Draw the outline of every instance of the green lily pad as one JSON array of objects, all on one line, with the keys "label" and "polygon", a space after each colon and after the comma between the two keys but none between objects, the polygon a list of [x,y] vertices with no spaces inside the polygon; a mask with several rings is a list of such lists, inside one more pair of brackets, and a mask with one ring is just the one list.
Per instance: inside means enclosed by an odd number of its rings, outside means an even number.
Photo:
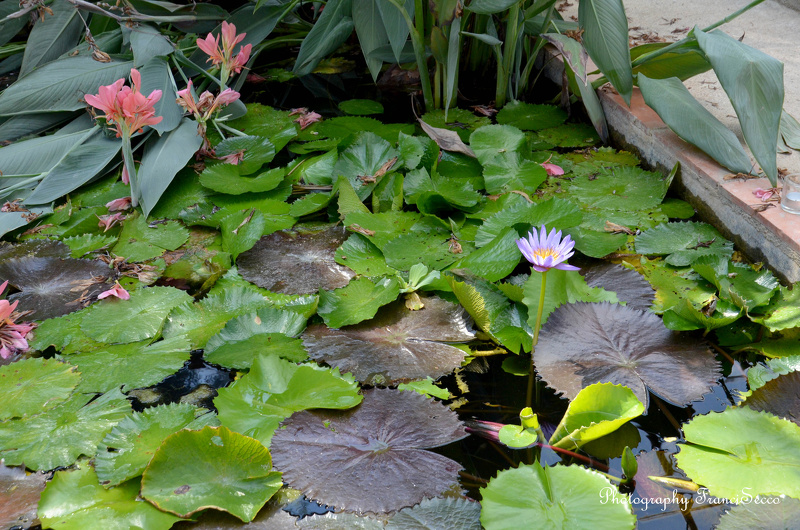
[{"label": "green lily pad", "polygon": [[625,528],[633,529],[637,523],[627,496],[620,494],[615,486],[599,473],[576,465],[543,467],[538,462],[531,465],[522,465],[514,469],[502,471],[481,490],[482,500],[481,522],[487,529],[512,530],[529,527],[532,520],[545,527],[556,528],[593,528],[613,530]]},{"label": "green lily pad", "polygon": [[240,175],[247,175],[257,170],[263,165],[272,161],[276,153],[276,148],[268,138],[261,136],[235,136],[226,139],[217,144],[214,149],[217,157],[220,158],[243,151],[241,160],[235,166]]},{"label": "green lily pad", "polygon": [[132,292],[129,300],[123,300],[112,297],[94,305],[82,320],[81,329],[89,337],[99,342],[114,343],[127,343],[150,339],[158,336],[167,317],[174,308],[192,299],[186,292],[170,287],[152,287],[137,290]]},{"label": "green lily pad", "polygon": [[510,125],[525,131],[545,129],[558,126],[564,123],[568,117],[566,112],[560,108],[552,105],[541,105],[525,103],[517,101],[513,101],[502,108],[499,112],[496,117],[498,123]]},{"label": "green lily pad", "polygon": [[743,499],[749,501],[735,506],[721,517],[715,530],[750,530],[756,528],[772,528],[776,529],[793,527],[800,516],[800,499],[782,496],[751,496]]},{"label": "green lily pad", "polygon": [[265,171],[254,176],[242,176],[242,170],[235,165],[222,163],[207,167],[200,176],[200,183],[207,188],[220,193],[235,195],[240,195],[244,193],[253,193],[269,191],[275,189],[283,180],[286,174],[285,168],[276,168]]},{"label": "green lily pad", "polygon": [[284,111],[256,103],[250,103],[246,105],[248,110],[244,116],[228,122],[230,126],[247,134],[269,138],[277,153],[290,141],[297,136],[299,128],[295,121],[295,117],[290,115],[290,111]]},{"label": "green lily pad", "polygon": [[169,221],[151,228],[143,216],[137,215],[127,219],[119,236],[119,241],[112,249],[113,254],[124,257],[128,262],[139,262],[158,257],[168,250],[175,250],[188,240],[189,232],[183,225],[176,221]]},{"label": "green lily pad", "polygon": [[556,198],[532,204],[522,197],[513,193],[504,209],[490,216],[477,231],[475,238],[475,245],[479,248],[488,244],[498,236],[507,228],[512,226],[521,234],[525,234],[532,226],[538,229],[541,225],[562,230],[580,224],[582,217],[580,210],[574,203],[563,199]]},{"label": "green lily pad", "polygon": [[474,530],[481,530],[480,517],[481,508],[480,503],[463,498],[435,498],[424,500],[416,506],[402,509],[390,518],[386,526],[386,530],[411,530],[440,528],[445,529]]},{"label": "green lily pad", "polygon": [[694,272],[685,273],[667,265],[661,261],[641,258],[642,270],[649,283],[656,289],[655,301],[652,307],[653,311],[658,314],[664,313],[687,302],[691,303],[695,308],[702,309],[708,306],[715,298],[716,288]]},{"label": "green lily pad", "polygon": [[347,286],[331,291],[320,291],[320,300],[317,312],[327,325],[332,328],[340,328],[344,326],[356,324],[374,317],[379,308],[394,301],[399,295],[399,282],[394,278],[384,278],[374,282],[367,278],[362,277],[351,280]]},{"label": "green lily pad", "polygon": [[0,402],[5,403],[0,411],[0,420],[19,417],[31,416],[41,413],[54,407],[65,401],[76,387],[81,379],[80,375],[73,366],[53,359],[47,360],[40,358],[30,358],[21,360],[5,366],[0,367]]},{"label": "green lily pad", "polygon": [[692,268],[708,281],[716,286],[719,291],[719,297],[734,304],[749,313],[754,309],[763,306],[768,303],[780,286],[777,280],[769,270],[756,271],[746,264],[734,263],[721,256],[704,256],[692,262]]},{"label": "green lily pad", "polygon": [[88,528],[101,528],[111,530],[127,530],[133,528],[144,528],[155,530],[166,530],[182,519],[159,510],[151,504],[138,499],[140,484],[138,480],[133,480],[114,488],[106,489],[101,486],[94,471],[90,465],[84,463],[74,470],[57,472],[42,494],[38,514],[44,526],[48,528],[62,528],[66,530],[84,530]]},{"label": "green lily pad", "polygon": [[118,238],[116,236],[97,234],[83,234],[66,238],[62,241],[70,248],[71,257],[76,258],[80,258],[89,253],[104,249],[116,242]]},{"label": "green lily pad", "polygon": [[362,399],[358,392],[358,385],[349,374],[340,375],[337,369],[328,369],[311,364],[299,365],[280,359],[277,355],[261,354],[256,356],[250,372],[227,388],[220,389],[214,404],[218,411],[221,423],[232,430],[255,438],[267,446],[280,423],[295,412],[310,409],[347,409],[358,405]]},{"label": "green lily pad", "polygon": [[719,414],[715,412],[695,417],[682,427],[687,444],[679,444],[680,450],[676,457],[679,465],[692,480],[707,487],[712,495],[725,498],[741,497],[744,491],[752,495],[787,495],[797,498],[800,494],[800,426],[767,413],[755,411],[746,407],[729,408]]},{"label": "green lily pad", "polygon": [[784,375],[796,371],[800,371],[800,355],[796,355],[780,358],[767,360],[766,363],[760,363],[749,368],[747,374],[748,386],[751,392],[762,387],[769,381],[774,379],[780,375]]},{"label": "green lily pad", "polygon": [[539,140],[547,142],[558,147],[589,147],[600,143],[600,139],[592,126],[582,123],[566,123],[561,125],[543,130],[538,131],[537,135]]},{"label": "green lily pad", "polygon": [[277,469],[281,470],[286,484],[300,490],[309,498],[347,512],[391,512],[416,504],[426,498],[437,496],[455,485],[460,464],[447,458],[425,450],[458,441],[467,435],[462,424],[446,406],[415,393],[384,389],[373,389],[364,393],[364,400],[359,407],[346,411],[296,412],[273,437],[271,448]]},{"label": "green lily pad", "polygon": [[95,454],[96,446],[107,432],[130,412],[130,403],[117,388],[95,399],[95,395],[75,394],[62,404],[39,415],[27,418],[10,420],[0,424],[0,455],[9,465],[20,465],[24,463],[29,469],[48,470],[61,466],[68,466],[74,463],[80,455],[91,456]]},{"label": "green lily pad", "polygon": [[[259,240],[266,231],[266,220],[261,212],[255,209],[233,212],[221,218],[219,227],[222,235],[223,249],[230,253],[234,260],[242,253],[251,249]],[[293,220],[289,222],[289,226],[293,225]]]},{"label": "green lily pad", "polygon": [[635,244],[637,253],[648,255],[667,255],[665,262],[674,266],[687,266],[703,256],[720,256],[729,260],[733,252],[733,244],[722,237],[717,230],[710,225],[704,223],[690,222],[676,222],[661,225],[646,231],[636,237]]},{"label": "green lily pad", "polygon": [[358,196],[362,200],[366,199],[375,187],[374,183],[370,184],[360,177],[373,177],[391,159],[397,156],[397,152],[387,141],[369,132],[361,132],[356,134],[355,139],[345,150],[340,153],[339,158],[334,168],[334,174],[338,177],[345,177],[350,183]]},{"label": "green lily pad", "polygon": [[38,325],[32,338],[28,340],[29,345],[33,350],[43,351],[52,346],[63,355],[71,354],[80,351],[91,351],[103,345],[88,337],[79,327],[88,311],[88,307],[80,311],[58,317],[45,320]]},{"label": "green lily pad", "polygon": [[512,227],[508,227],[490,242],[462,259],[453,266],[457,269],[468,269],[473,273],[489,281],[497,281],[508,276],[520,262],[520,253],[516,241],[519,236],[516,230]]},{"label": "green lily pad", "polygon": [[593,176],[580,176],[573,179],[569,187],[570,194],[583,204],[591,208],[603,208],[621,210],[645,210],[658,206],[662,201],[670,184],[669,179],[665,179],[660,173],[646,171],[637,167],[623,166],[604,170]]},{"label": "green lily pad", "polygon": [[270,497],[281,488],[280,474],[272,471],[272,464],[269,451],[256,440],[233,432],[224,427],[207,427],[199,431],[180,431],[168,437],[153,457],[143,475],[141,495],[160,509],[186,517],[204,509],[211,508],[229,512],[245,522],[252,520]]},{"label": "green lily pad", "polygon": [[124,392],[137,388],[153,385],[179,370],[190,357],[189,341],[184,337],[178,336],[150,344],[150,341],[137,342],[118,345],[107,345],[90,352],[76,354],[69,357],[70,363],[76,365],[82,374],[79,391],[84,392],[104,392],[121,387]]},{"label": "green lily pad", "polygon": [[386,265],[384,256],[380,250],[371,241],[361,234],[353,233],[348,238],[335,252],[335,259],[337,263],[352,269],[355,273],[370,277],[381,276],[385,275],[390,276],[396,274],[396,270]]},{"label": "green lily pad", "polygon": [[125,418],[106,435],[98,446],[95,467],[98,478],[105,488],[116,486],[128,480],[141,475],[166,437],[183,429],[197,430],[208,425],[213,425],[218,422],[214,414],[185,403],[174,403],[145,409],[143,412],[136,412]]},{"label": "green lily pad", "polygon": [[781,286],[778,296],[767,306],[758,312],[764,311],[764,315],[752,315],[751,319],[766,326],[772,331],[777,331],[796,327],[800,327],[800,288],[789,289],[785,287]]},{"label": "green lily pad", "polygon": [[352,100],[341,101],[338,105],[340,110],[345,113],[351,115],[368,115],[381,114],[384,112],[384,108],[382,104],[376,101],[364,99],[350,99]]}]

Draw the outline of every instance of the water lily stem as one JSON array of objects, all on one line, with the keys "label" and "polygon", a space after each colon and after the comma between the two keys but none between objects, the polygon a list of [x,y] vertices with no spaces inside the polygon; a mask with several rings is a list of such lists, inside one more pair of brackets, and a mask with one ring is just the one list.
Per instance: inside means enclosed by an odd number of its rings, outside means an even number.
[{"label": "water lily stem", "polygon": [[540,296],[537,310],[537,314],[532,343],[531,359],[526,397],[526,407],[532,407],[533,390],[535,378],[533,355],[535,348],[538,343],[538,339],[543,313],[543,307],[545,302],[546,282],[546,277],[547,271],[541,273],[541,283]]}]

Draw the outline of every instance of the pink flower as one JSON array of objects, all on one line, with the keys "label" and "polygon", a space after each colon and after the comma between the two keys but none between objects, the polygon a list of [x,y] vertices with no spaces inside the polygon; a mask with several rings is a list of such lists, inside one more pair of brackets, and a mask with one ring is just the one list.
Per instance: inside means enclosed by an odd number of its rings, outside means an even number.
[{"label": "pink flower", "polygon": [[210,33],[203,39],[197,39],[197,46],[210,57],[206,60],[214,66],[220,66],[222,82],[225,83],[232,72],[238,74],[247,63],[253,46],[248,44],[239,48],[238,54],[234,57],[234,49],[245,37],[246,33],[237,35],[235,25],[223,21],[220,34],[215,37]]},{"label": "pink flower", "polygon": [[108,231],[111,228],[118,222],[125,219],[127,217],[121,213],[117,213],[115,214],[105,215],[101,216],[97,216],[99,220],[98,226],[104,228],[104,232]]},{"label": "pink flower", "polygon": [[233,164],[234,165],[238,165],[243,159],[245,151],[244,149],[232,153],[221,157],[218,159],[221,160],[225,163]]},{"label": "pink flower", "polygon": [[564,169],[559,166],[555,164],[547,163],[542,163],[541,165],[546,171],[549,176],[553,176],[564,175]]},{"label": "pink flower", "polygon": [[131,207],[132,199],[129,195],[129,197],[125,197],[116,199],[109,202],[106,205],[110,212],[127,210]]},{"label": "pink flower", "polygon": [[117,281],[114,286],[110,289],[99,294],[97,299],[102,299],[113,296],[123,300],[129,300],[130,296],[129,292],[122,287]]},{"label": "pink flower", "polygon": [[186,88],[177,92],[178,99],[176,101],[184,110],[192,113],[193,114],[199,114],[199,110],[196,102],[195,102],[192,88],[192,81],[190,78]]},{"label": "pink flower", "polygon": [[132,135],[137,132],[141,132],[144,126],[150,126],[160,123],[164,117],[155,116],[155,103],[161,98],[162,92],[155,89],[147,98],[140,92],[141,82],[140,73],[135,69],[131,69],[132,88],[124,85],[124,79],[120,79],[108,86],[101,86],[97,95],[87,94],[84,98],[88,104],[104,112],[108,123],[116,126],[117,137]]},{"label": "pink flower", "polygon": [[300,115],[294,121],[300,125],[302,130],[314,123],[322,120],[322,116],[314,111],[309,112],[307,108],[299,108],[297,109],[292,109],[289,115]]},{"label": "pink flower", "polygon": [[[771,200],[776,200],[779,195],[780,191],[777,187],[768,189],[756,188],[752,193],[763,202],[767,202]],[[771,199],[775,195],[776,199]]]},{"label": "pink flower", "polygon": [[122,183],[127,185],[130,184],[130,179],[127,167],[123,165],[121,176]]},{"label": "pink flower", "polygon": [[[36,325],[32,323],[18,323],[15,321],[21,318],[27,313],[15,312],[18,302],[10,303],[4,299],[0,299],[0,355],[4,360],[19,351],[24,351],[28,349],[28,344],[25,337]],[[4,291],[8,284],[8,280],[0,286],[0,295]]]},{"label": "pink flower", "polygon": [[553,268],[566,271],[576,271],[580,268],[563,263],[574,254],[573,250],[575,243],[568,234],[562,241],[561,236],[562,232],[553,228],[548,236],[545,226],[543,224],[538,235],[535,229],[531,230],[528,237],[516,240],[519,249],[523,255],[531,264],[533,269],[539,272],[546,272]]}]

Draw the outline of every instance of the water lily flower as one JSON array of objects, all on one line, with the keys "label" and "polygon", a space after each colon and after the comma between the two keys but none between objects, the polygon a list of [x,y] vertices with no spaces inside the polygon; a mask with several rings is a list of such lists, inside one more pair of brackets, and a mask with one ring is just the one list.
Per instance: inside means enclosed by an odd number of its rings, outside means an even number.
[{"label": "water lily flower", "polygon": [[561,239],[562,232],[553,228],[548,236],[545,226],[542,225],[539,235],[534,228],[526,238],[516,240],[517,245],[522,254],[531,264],[534,270],[544,273],[553,268],[566,271],[574,271],[580,268],[563,263],[574,254],[573,250],[575,243],[569,235]]},{"label": "water lily flower", "polygon": [[[17,352],[29,349],[27,341],[25,337],[36,325],[32,323],[21,323],[15,322],[26,314],[15,311],[19,301],[11,303],[7,300],[1,298],[0,303],[0,357],[5,359]],[[4,291],[8,284],[8,280],[0,286],[0,295]]]},{"label": "water lily flower", "polygon": [[220,35],[214,36],[210,33],[203,39],[197,39],[197,46],[204,52],[209,55],[207,62],[211,62],[213,66],[220,66],[220,76],[224,86],[231,73],[239,74],[248,61],[252,48],[251,43],[240,47],[238,54],[234,56],[234,49],[245,37],[247,33],[237,34],[235,25],[227,22],[222,22]]},{"label": "water lily flower", "polygon": [[98,299],[102,299],[113,296],[119,298],[123,300],[129,300],[130,296],[129,292],[120,285],[119,282],[115,282],[115,285],[110,289],[103,292],[98,295]]},{"label": "water lily flower", "polygon": [[132,200],[130,196],[116,199],[106,203],[106,207],[108,208],[109,212],[122,211],[129,209],[131,205]]}]

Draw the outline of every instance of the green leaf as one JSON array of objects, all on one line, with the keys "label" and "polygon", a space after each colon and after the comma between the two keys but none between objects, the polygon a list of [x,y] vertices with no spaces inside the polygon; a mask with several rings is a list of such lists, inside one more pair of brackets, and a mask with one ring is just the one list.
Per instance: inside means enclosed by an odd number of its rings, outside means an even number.
[{"label": "green leaf", "polygon": [[413,391],[427,397],[435,397],[442,400],[451,399],[451,395],[448,389],[437,386],[432,378],[430,377],[419,381],[412,381],[408,383],[402,383],[397,386],[398,390],[405,391]]},{"label": "green leaf", "polygon": [[374,317],[379,308],[395,300],[399,294],[399,282],[393,278],[384,278],[374,283],[367,278],[362,277],[351,280],[347,286],[331,291],[320,290],[320,301],[317,312],[330,328],[340,328],[347,325],[355,324]]},{"label": "green leaf", "polygon": [[520,0],[474,0],[467,6],[467,10],[480,14],[491,14],[500,13],[508,9],[518,3]]},{"label": "green leaf", "polygon": [[767,327],[771,331],[778,331],[796,327],[800,327],[800,287],[796,287],[791,289],[781,286],[779,294],[772,303],[762,309],[764,315],[752,315],[750,319]]},{"label": "green leaf", "polygon": [[6,465],[21,465],[38,470],[49,470],[59,466],[68,466],[74,463],[80,455],[91,456],[95,454],[96,446],[108,431],[130,412],[130,403],[119,390],[115,389],[97,398],[92,394],[74,394],[67,402],[34,417],[6,421],[0,424],[0,457],[4,458]]},{"label": "green leaf", "polygon": [[9,116],[43,112],[80,110],[86,106],[81,98],[83,94],[95,94],[100,86],[108,85],[121,78],[127,77],[133,64],[131,61],[113,61],[106,63],[101,63],[88,56],[60,58],[37,69],[29,75],[8,87],[0,96],[0,116]]},{"label": "green leaf", "polygon": [[475,130],[471,135],[469,139],[470,145],[479,161],[484,166],[489,163],[495,161],[497,164],[495,157],[499,155],[504,158],[508,158],[518,156],[526,146],[526,142],[525,135],[518,129],[509,125],[486,125]]},{"label": "green leaf", "polygon": [[72,355],[69,359],[70,363],[76,365],[82,376],[78,391],[83,392],[105,392],[117,387],[127,392],[135,388],[147,387],[158,383],[168,376],[178,371],[190,357],[189,341],[183,337],[173,337],[150,345],[148,341],[125,344],[105,346],[90,352]]},{"label": "green leaf", "polygon": [[77,9],[71,4],[64,0],[57,0],[51,5],[52,15],[39,18],[33,26],[27,40],[19,74],[20,78],[26,76],[37,67],[54,60],[72,48],[79,39],[84,27]]},{"label": "green leaf", "polygon": [[595,174],[577,177],[572,180],[569,189],[571,195],[586,207],[621,210],[644,210],[656,207],[661,203],[670,185],[670,179],[663,177],[660,173],[647,171],[637,167],[623,166],[613,166],[608,169],[604,168]]},{"label": "green leaf", "polygon": [[525,103],[517,101],[513,101],[505,106],[497,115],[496,119],[499,124],[504,124],[513,126],[524,131],[533,130],[539,130],[557,126],[565,122],[567,118],[567,113],[558,107],[551,105],[541,105]]},{"label": "green leaf", "polygon": [[580,25],[584,30],[582,37],[583,44],[593,61],[610,81],[626,102],[630,105],[633,83],[628,38],[628,24],[622,0],[582,0],[579,4],[578,16]]},{"label": "green leaf", "polygon": [[49,528],[60,528],[66,530],[83,530],[89,528],[103,528],[109,530],[127,530],[133,528],[146,528],[150,530],[166,530],[182,519],[159,510],[152,505],[138,499],[140,484],[138,480],[134,480],[112,489],[105,489],[99,484],[97,476],[90,465],[84,463],[75,470],[56,472],[43,493],[39,504],[38,515],[43,525]]},{"label": "green leaf", "polygon": [[89,308],[83,310],[55,318],[48,319],[40,323],[36,329],[33,339],[28,341],[31,348],[39,351],[43,351],[52,346],[64,356],[79,351],[90,351],[102,345],[89,338],[79,327]]},{"label": "green leaf", "polygon": [[479,228],[475,237],[475,245],[480,248],[491,242],[502,233],[508,227],[512,226],[520,233],[525,233],[532,227],[539,227],[544,224],[549,228],[556,228],[560,230],[580,224],[582,215],[577,205],[569,201],[557,198],[551,199],[534,204],[529,203],[521,196],[514,194],[504,209],[493,215]]},{"label": "green leaf", "polygon": [[635,247],[637,253],[648,255],[668,255],[664,262],[674,266],[687,266],[703,256],[721,256],[729,259],[733,251],[732,243],[723,238],[716,229],[706,223],[688,222],[676,222],[660,225],[635,237]]},{"label": "green leaf", "polygon": [[[400,58],[403,50],[408,40],[410,30],[407,23],[399,12],[397,6],[388,0],[376,0],[381,16],[382,21],[396,61],[399,65],[402,62]],[[414,4],[412,0],[406,0],[401,7],[411,16],[413,16],[414,8]]]},{"label": "green leaf", "polygon": [[98,478],[105,488],[116,486],[143,473],[151,459],[166,437],[183,429],[196,430],[218,422],[214,414],[185,403],[171,403],[171,404],[148,408],[141,412],[135,412],[125,418],[108,433],[98,447],[95,463]]},{"label": "green leaf", "polygon": [[129,301],[110,297],[91,306],[81,324],[81,330],[89,337],[100,342],[113,343],[130,343],[154,338],[159,334],[167,317],[174,308],[192,299],[186,292],[172,287],[150,287],[131,292]]},{"label": "green leaf", "polygon": [[257,440],[235,433],[224,427],[207,427],[199,431],[180,431],[168,437],[154,456],[143,475],[141,495],[159,508],[185,517],[207,508],[213,508],[229,512],[245,522],[251,521],[271,496],[279,490],[282,484],[279,473],[271,471],[272,465],[269,451]]},{"label": "green leaf", "polygon": [[746,265],[733,262],[721,256],[706,256],[692,262],[692,268],[719,289],[719,297],[732,303],[750,313],[753,309],[767,304],[771,299],[780,286],[777,280],[769,270],[756,271]]},{"label": "green leaf", "polygon": [[[605,302],[619,303],[615,292],[607,291],[600,287],[590,288],[578,271],[564,271],[557,269],[551,269],[547,273],[547,282],[542,317],[542,325],[546,322],[548,317],[553,310],[565,303],[586,302]],[[528,308],[529,317],[528,324],[534,328],[539,303],[543,273],[533,272],[524,285],[524,295],[523,302]]]},{"label": "green leaf", "polygon": [[224,249],[231,254],[234,260],[242,253],[252,248],[265,232],[266,222],[263,214],[258,209],[252,209],[233,213],[222,218],[220,225]]},{"label": "green leaf", "polygon": [[387,265],[381,251],[368,239],[361,234],[353,233],[348,238],[336,251],[335,258],[337,263],[350,268],[358,274],[371,277],[380,276],[390,276],[396,274],[397,271]]},{"label": "green leaf", "polygon": [[[382,250],[386,258],[387,265],[401,271],[408,271],[415,263],[421,263],[434,270],[442,270],[458,260],[461,254],[454,252],[449,245],[449,234],[440,231],[428,233],[416,230],[396,237],[383,246]],[[469,249],[467,242],[462,242],[462,253],[467,253]]]},{"label": "green leaf", "polygon": [[300,76],[311,73],[322,58],[336,50],[352,33],[354,26],[351,16],[352,12],[352,0],[331,0],[314,25],[303,40],[292,72]]},{"label": "green leaf", "polygon": [[676,456],[678,464],[692,480],[707,487],[713,496],[728,498],[740,497],[745,490],[752,495],[786,495],[794,497],[800,496],[800,426],[767,413],[755,411],[746,407],[730,408],[720,413],[714,412],[701,416],[697,416],[683,426],[686,443],[679,444],[680,451]]},{"label": "green leaf", "polygon": [[[703,73],[711,69],[711,65],[706,58],[695,41],[690,41],[652,59],[646,59],[643,63],[633,67],[633,74],[643,74],[652,79],[664,79],[672,77],[676,77],[682,81]],[[642,56],[673,44],[669,42],[656,42],[644,44],[631,48],[631,60],[637,59]]]},{"label": "green leaf", "polygon": [[[182,108],[176,102],[177,96],[175,82],[167,58],[162,56],[150,58],[140,69],[142,81],[141,92],[149,96],[155,90],[162,90],[162,96],[154,105],[155,115],[163,118],[159,123],[151,126],[160,135],[173,130],[181,124],[184,112]],[[164,39],[159,33],[159,39]],[[135,30],[131,33],[136,34]]]},{"label": "green leaf", "polygon": [[728,129],[695,99],[677,77],[662,80],[650,79],[639,73],[638,79],[640,89],[646,103],[653,108],[669,127],[681,138],[698,147],[722,165],[735,173],[749,173],[751,167],[750,158],[745,152],[735,134]]},{"label": "green leaf", "polygon": [[595,383],[582,389],[570,403],[565,414],[550,439],[549,444],[559,447],[573,449],[612,433],[629,421],[645,413],[645,407],[629,387],[607,383]]},{"label": "green leaf", "polygon": [[543,467],[537,462],[532,465],[522,465],[514,469],[502,471],[481,490],[482,498],[481,522],[485,528],[496,530],[513,530],[530,527],[531,521],[536,521],[539,526],[551,528],[592,528],[614,530],[626,528],[633,529],[636,523],[628,497],[619,493],[616,487],[598,472],[575,465],[566,466],[558,464],[551,467]]},{"label": "green leaf", "polygon": [[124,257],[130,262],[139,262],[158,257],[168,250],[175,250],[188,240],[189,232],[182,224],[176,221],[169,221],[165,223],[160,223],[151,228],[148,224],[145,215],[136,215],[126,219],[119,237],[119,242],[113,247],[112,252],[117,255]]},{"label": "green leaf", "polygon": [[368,184],[359,177],[372,177],[392,158],[397,156],[396,152],[387,141],[370,132],[357,133],[354,140],[347,149],[340,153],[339,159],[334,167],[334,177],[343,176],[347,178],[361,201],[367,198],[375,186],[374,184]]},{"label": "green leaf", "polygon": [[261,168],[262,165],[272,161],[277,150],[273,144],[268,138],[261,136],[235,136],[224,140],[215,146],[216,157],[221,157],[243,151],[242,159],[235,167],[238,171],[240,175],[247,175]]},{"label": "green leaf", "polygon": [[42,358],[31,358],[21,360],[5,366],[0,367],[0,399],[4,404],[0,414],[0,420],[6,420],[10,418],[32,416],[53,408],[66,400],[78,384],[80,380],[80,374],[76,372],[74,366],[52,359],[46,360]]},{"label": "green leaf", "polygon": [[175,129],[146,145],[142,161],[137,173],[141,190],[143,210],[145,217],[151,212],[177,173],[184,168],[200,147],[202,143],[202,137],[197,134],[197,123],[185,117]]},{"label": "green leaf", "polygon": [[84,235],[74,236],[63,239],[63,242],[70,247],[71,257],[75,258],[79,258],[91,252],[106,248],[117,241],[117,237],[108,235],[92,234],[82,234]]},{"label": "green leaf", "polygon": [[[383,105],[377,101],[365,99],[352,99],[339,102],[339,109],[343,112],[350,115],[370,115],[381,114],[385,111]],[[358,23],[356,18],[356,20],[356,26]]]},{"label": "green leaf", "polygon": [[[388,36],[383,24],[378,4],[373,0],[352,0],[352,14],[355,30],[361,46],[362,53],[373,80],[377,81],[383,61],[372,54],[375,50],[388,43]],[[357,112],[352,113],[345,111],[349,114],[362,114]]]},{"label": "green leaf", "polygon": [[513,227],[508,227],[489,243],[459,261],[454,267],[460,269],[465,268],[471,270],[474,274],[493,282],[506,277],[516,268],[520,260],[520,252],[516,244],[518,233]]},{"label": "green leaf", "polygon": [[719,523],[715,528],[719,530],[749,530],[753,528],[790,528],[800,516],[800,500],[782,495],[771,497],[754,497],[749,494],[743,494],[740,500],[741,504],[734,506],[720,517]]},{"label": "green leaf", "polygon": [[[131,29],[130,36],[130,42],[134,57],[134,66],[140,67],[156,57],[168,55],[173,52],[175,48],[167,37],[161,34],[157,26],[141,23]],[[150,92],[142,90],[143,94],[149,94]]]},{"label": "green leaf", "polygon": [[250,372],[228,388],[220,389],[219,395],[214,401],[222,424],[240,433],[252,436],[264,444],[269,445],[272,435],[282,421],[297,411],[317,408],[336,409],[349,409],[359,404],[363,398],[358,392],[358,385],[349,374],[340,375],[338,369],[323,368],[313,364],[298,365],[281,359],[274,355],[262,355],[256,357]]},{"label": "green leaf", "polygon": [[784,98],[783,63],[764,53],[748,46],[720,31],[705,33],[696,27],[693,31],[700,47],[706,55],[735,110],[742,128],[743,135],[754,156],[769,179],[773,187],[777,185],[777,144]]}]

